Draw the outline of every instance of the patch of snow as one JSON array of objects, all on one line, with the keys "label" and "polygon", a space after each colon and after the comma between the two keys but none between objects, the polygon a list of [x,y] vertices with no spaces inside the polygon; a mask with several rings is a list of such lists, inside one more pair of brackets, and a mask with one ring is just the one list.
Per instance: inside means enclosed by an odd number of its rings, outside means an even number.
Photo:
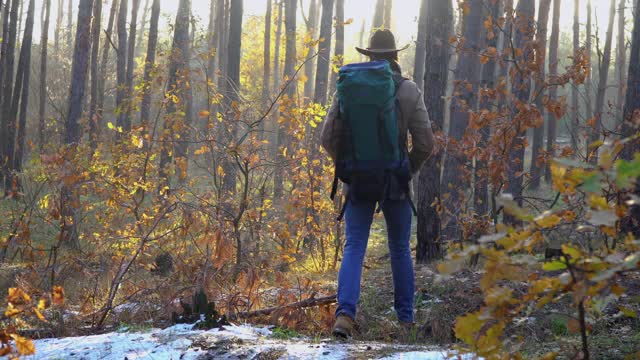
[{"label": "patch of snow", "polygon": [[164,329],[153,329],[145,333],[111,333],[81,337],[35,340],[36,354],[27,359],[50,359],[91,360],[104,359],[109,360],[136,359],[175,359],[196,360],[200,358],[215,359],[224,359],[253,358],[259,354],[267,354],[283,360],[314,359],[337,360],[359,357],[368,358],[376,358],[382,354],[393,354],[381,359],[388,360],[417,359],[422,360],[439,360],[446,359],[446,352],[426,348],[373,343],[349,342],[345,343],[326,340],[315,342],[307,338],[285,341],[272,338],[269,328],[244,325],[233,325],[207,331],[199,330],[192,330],[193,324],[180,324]]}]

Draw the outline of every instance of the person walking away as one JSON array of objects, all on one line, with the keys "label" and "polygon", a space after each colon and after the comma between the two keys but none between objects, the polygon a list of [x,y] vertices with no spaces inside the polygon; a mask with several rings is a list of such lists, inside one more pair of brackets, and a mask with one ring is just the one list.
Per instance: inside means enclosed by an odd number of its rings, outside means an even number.
[{"label": "person walking away", "polygon": [[[377,30],[370,39],[369,47],[365,49],[356,47],[357,51],[371,58],[369,62],[344,66],[340,69],[337,90],[323,126],[321,138],[322,146],[335,162],[335,177],[331,196],[335,196],[339,179],[345,184],[345,202],[338,220],[345,216],[346,241],[338,279],[338,287],[336,317],[333,333],[336,337],[349,338],[355,329],[356,308],[359,298],[363,263],[374,213],[382,211],[386,222],[394,291],[394,306],[399,322],[403,327],[410,328],[414,320],[414,275],[410,244],[412,214],[416,212],[411,199],[409,183],[433,151],[434,139],[422,92],[414,82],[402,77],[397,53],[408,48],[397,48],[394,36],[389,30]],[[412,146],[409,151],[407,134],[411,134]]]}]

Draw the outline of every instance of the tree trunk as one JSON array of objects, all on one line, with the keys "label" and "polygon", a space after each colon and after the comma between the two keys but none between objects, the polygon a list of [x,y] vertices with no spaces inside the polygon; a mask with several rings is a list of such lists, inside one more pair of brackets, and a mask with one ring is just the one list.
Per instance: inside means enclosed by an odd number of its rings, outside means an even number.
[{"label": "tree trunk", "polygon": [[[364,48],[365,48],[364,38],[365,36],[365,21],[363,20],[362,22],[361,29],[359,33],[358,44],[359,42],[359,47]],[[361,62],[364,61],[364,55],[359,53],[359,55],[358,55]]]},{"label": "tree trunk", "polygon": [[[314,63],[311,59],[314,55],[310,48],[307,57],[307,61],[304,68],[306,80],[304,86],[304,97],[309,100],[313,99],[314,87],[314,83],[311,79],[313,78],[314,72]],[[316,21],[317,19],[318,5],[316,0],[311,0],[309,7],[308,18],[306,19],[307,31],[307,36],[311,41],[315,41],[317,30],[317,25]]]},{"label": "tree trunk", "polygon": [[389,29],[391,29],[391,25],[392,5],[392,1],[394,0],[385,0],[384,9],[384,28]]},{"label": "tree trunk", "polygon": [[[116,75],[117,79],[116,102],[116,113],[119,114],[117,120],[117,126],[124,128],[125,124],[124,123],[126,116],[126,106],[124,103],[126,95],[127,83],[126,85],[127,73],[126,67],[127,61],[127,22],[128,0],[121,0],[117,22],[118,46],[116,54],[117,56],[117,64]],[[119,132],[117,134],[118,138],[122,137]]]},{"label": "tree trunk", "polygon": [[[214,113],[213,108],[213,104],[211,90],[211,85],[216,84],[216,65],[218,57],[217,50],[218,34],[216,28],[216,19],[217,11],[216,0],[210,0],[210,8],[209,21],[206,39],[207,39],[208,54],[207,58],[206,79],[206,95],[203,104],[202,109],[207,109],[212,114]],[[205,125],[207,126],[211,125],[211,121],[212,117],[210,115],[208,124]]]},{"label": "tree trunk", "polygon": [[[286,41],[284,74],[288,82],[286,93],[289,99],[293,100],[297,92],[296,83],[294,76],[296,57],[296,16],[297,0],[285,0],[285,19]],[[276,160],[277,158],[276,170],[274,178],[274,197],[281,200],[284,190],[284,167],[286,159],[282,150],[289,145],[288,134],[286,130],[286,126],[276,125],[278,130],[277,145],[278,150]],[[327,2],[332,0],[323,0],[323,5]],[[318,90],[316,86],[316,92],[315,96],[318,96]],[[326,11],[323,6],[323,12]]]},{"label": "tree trunk", "polygon": [[[116,15],[118,11],[118,0],[112,0],[106,33],[105,34],[105,40],[103,44],[102,55],[100,66],[100,70],[98,74],[98,94],[96,114],[96,122],[99,123],[103,120],[104,107],[105,87],[107,70],[109,53],[112,43],[111,39]],[[101,126],[96,126],[95,138],[100,139],[101,130]]]},{"label": "tree trunk", "polygon": [[[605,98],[607,86],[609,69],[610,68],[612,47],[612,38],[613,26],[615,21],[616,5],[616,0],[610,0],[611,2],[610,6],[609,21],[606,34],[605,45],[599,71],[599,79],[596,100],[595,115],[595,121],[594,128],[591,134],[590,141],[592,143],[598,141],[600,138],[602,127],[603,113],[605,105]],[[597,163],[598,155],[598,147],[592,149],[593,152],[589,158],[593,164]]]},{"label": "tree trunk", "polygon": [[[586,78],[585,83],[585,104],[586,110],[585,119],[590,120],[593,115],[592,96],[593,92],[592,87],[593,64],[592,51],[592,7],[591,0],[587,0],[587,11],[586,34],[585,45],[587,53],[589,64],[589,71]],[[587,155],[589,150],[586,150]]]},{"label": "tree trunk", "polygon": [[95,150],[98,142],[97,131],[97,127],[99,126],[97,114],[98,96],[99,70],[98,65],[101,25],[102,0],[95,0],[93,12],[92,35],[92,45],[90,71],[91,75],[90,92],[91,94],[89,112],[89,133],[90,145],[92,149],[92,154]]},{"label": "tree trunk", "polygon": [[626,85],[625,77],[627,68],[626,59],[625,25],[625,0],[620,0],[618,7],[618,33],[617,44],[616,67],[618,74],[618,82],[616,102],[616,117],[619,123],[622,123],[624,108],[624,100]]},{"label": "tree trunk", "polygon": [[461,229],[458,216],[465,211],[465,193],[469,188],[471,183],[468,170],[465,169],[469,164],[466,158],[459,149],[455,149],[455,144],[461,142],[468,125],[469,111],[475,108],[480,77],[481,65],[477,54],[480,52],[483,21],[483,0],[470,0],[470,10],[464,17],[463,24],[464,48],[459,55],[455,73],[454,88],[454,95],[451,102],[451,115],[449,127],[450,142],[453,146],[449,149],[445,160],[443,184],[449,194],[449,196],[445,202],[447,221],[444,226],[443,235],[446,240],[460,240],[461,234]]},{"label": "tree trunk", "polygon": [[143,89],[143,94],[141,104],[141,114],[140,121],[145,133],[149,131],[150,114],[151,104],[151,96],[152,72],[154,68],[158,38],[158,27],[160,11],[160,0],[153,0],[150,23],[149,36],[147,47],[147,51],[144,70]]},{"label": "tree trunk", "polygon": [[278,92],[280,87],[280,81],[281,77],[280,68],[280,56],[282,32],[283,16],[283,12],[284,0],[276,0],[278,9],[276,31],[275,35],[274,74],[274,92]]},{"label": "tree trunk", "polygon": [[[80,141],[81,135],[81,130],[79,121],[82,113],[83,101],[85,89],[87,73],[89,63],[91,42],[90,36],[91,32],[91,19],[93,0],[80,0],[77,23],[76,39],[73,57],[68,113],[65,124],[65,134],[64,141],[70,149],[74,149]],[[72,187],[64,185],[62,188],[61,200],[62,218],[62,242],[75,249],[80,248],[77,226],[78,222],[74,205],[77,195]]]},{"label": "tree trunk", "polygon": [[[508,169],[507,170],[507,193],[511,194],[516,202],[521,205],[523,201],[522,197],[523,191],[523,170],[525,147],[526,128],[523,129],[519,123],[516,125],[516,133],[510,149]],[[523,53],[521,61],[528,61],[533,55],[533,49],[530,44],[533,38],[534,28],[535,0],[520,0],[516,9],[516,25],[515,47],[522,49]],[[525,70],[516,70],[513,78],[512,91],[516,101],[524,104],[528,103],[530,95],[531,87],[529,75]],[[504,222],[508,224],[513,224],[517,223],[517,219],[505,213]]]},{"label": "tree trunk", "polygon": [[[184,77],[188,67],[190,32],[189,34],[190,16],[190,0],[180,0],[175,22],[173,42],[172,47],[169,66],[168,82],[166,93],[169,96],[176,96],[181,99],[180,105],[184,107],[186,102],[185,95],[186,86]],[[174,101],[168,101],[166,108],[167,115],[165,119],[164,127],[161,139],[162,147],[159,168],[161,180],[160,185],[161,193],[170,189],[170,179],[169,166],[173,161],[175,152],[175,158],[179,158],[185,154],[179,154],[178,145],[173,143],[177,140],[184,141],[184,130],[176,133],[174,127],[184,128],[187,119],[183,120],[179,116],[180,110]],[[188,115],[190,112],[183,108],[184,113]],[[179,123],[180,119],[184,123]]]},{"label": "tree trunk", "polygon": [[541,154],[544,140],[544,116],[545,112],[544,103],[544,89],[546,77],[545,61],[546,59],[547,33],[549,13],[550,12],[551,0],[540,0],[539,5],[537,25],[536,43],[537,71],[535,80],[537,97],[535,101],[537,107],[540,112],[540,120],[537,125],[533,130],[533,137],[530,174],[531,178],[530,188],[535,189],[539,188],[542,175],[542,166],[538,162],[538,158]]},{"label": "tree trunk", "polygon": [[[1,41],[0,44],[0,109],[1,109],[4,90],[5,62],[8,58],[8,41]],[[10,25],[10,9],[12,5],[11,0],[5,2],[4,6],[2,10],[2,39],[8,39],[9,35]],[[0,164],[3,159],[3,148],[0,144]],[[0,140],[2,140],[2,132],[4,131],[4,127],[0,127]],[[3,117],[0,112],[0,124],[4,124],[2,119]],[[2,179],[2,175],[0,172],[0,180]]]},{"label": "tree trunk", "polygon": [[[553,7],[553,12],[552,29],[549,47],[549,75],[551,79],[553,79],[558,76],[558,49],[560,30],[559,24],[561,0],[554,0]],[[546,150],[549,155],[553,157],[556,154],[554,149],[556,140],[557,130],[557,123],[560,119],[556,118],[555,114],[551,112],[547,112],[547,135]],[[553,102],[557,101],[558,86],[549,86],[549,101]],[[545,165],[545,181],[549,183],[551,182],[551,171],[550,162],[548,161]]]},{"label": "tree trunk", "polygon": [[218,88],[222,95],[226,97],[228,94],[226,93],[227,83],[227,55],[223,51],[227,50],[228,46],[229,18],[228,14],[229,6],[229,0],[221,0],[219,4],[220,8],[219,9],[221,17],[218,26],[218,31],[220,35],[218,47],[219,54],[218,55],[218,71],[220,75],[218,81]]},{"label": "tree trunk", "polygon": [[382,28],[384,23],[384,14],[385,0],[377,0],[376,3],[374,11],[374,15],[372,23],[372,30],[371,35],[377,29]]},{"label": "tree trunk", "polygon": [[[272,13],[272,0],[267,0],[267,9],[265,17],[265,32],[264,36],[263,61],[263,73],[262,96],[262,109],[264,112],[267,108],[269,100],[271,75],[271,67],[270,63],[271,59],[271,35]],[[264,124],[261,124],[261,129],[264,130]]]},{"label": "tree trunk", "polygon": [[60,48],[60,44],[61,38],[60,40],[62,30],[63,14],[64,14],[63,10],[64,0],[58,0],[57,11],[56,25],[54,33],[54,49],[56,54],[59,54]]},{"label": "tree trunk", "polygon": [[138,33],[136,41],[135,54],[136,58],[142,51],[142,47],[144,38],[145,31],[149,17],[149,13],[151,4],[151,0],[145,0],[145,4],[143,10],[140,29]]},{"label": "tree trunk", "polygon": [[[227,64],[228,84],[227,88],[226,107],[228,109],[227,118],[232,124],[225,129],[225,141],[224,145],[230,148],[235,145],[237,133],[239,129],[234,115],[237,110],[235,107],[239,106],[240,96],[240,70],[242,25],[243,7],[243,0],[231,0],[230,13],[229,42],[227,56]],[[230,194],[235,194],[236,184],[236,160],[232,159],[232,155],[228,154],[229,159],[225,159],[224,168],[225,175],[223,181],[223,189]]]},{"label": "tree trunk", "polygon": [[[29,2],[25,26],[18,69],[18,76],[22,76],[22,81],[21,95],[16,92],[15,97],[21,96],[20,102],[19,113],[18,129],[14,159],[13,169],[16,175],[21,172],[25,152],[26,128],[26,124],[30,86],[32,39],[34,25],[35,1],[31,0]],[[19,184],[16,177],[15,183]],[[18,185],[17,188],[21,187]]]},{"label": "tree trunk", "polygon": [[[425,27],[418,31],[425,31],[425,75],[424,98],[434,131],[442,131],[444,125],[445,109],[445,98],[448,81],[449,64],[451,52],[448,41],[453,32],[453,12],[452,3],[448,1],[432,0],[427,0],[425,7],[426,14]],[[439,150],[428,159],[419,174],[417,204],[418,208],[417,225],[417,239],[416,262],[420,264],[427,263],[439,259],[443,256],[443,249],[441,245],[441,230],[439,213],[434,205],[440,202],[440,173],[443,151]]]},{"label": "tree trunk", "polygon": [[413,75],[413,79],[419,90],[424,88],[425,63],[424,58],[426,54],[426,41],[427,35],[426,31],[428,14],[427,9],[429,0],[422,0],[421,3],[419,18],[418,23],[418,28],[416,44],[414,67]]},{"label": "tree trunk", "polygon": [[67,33],[66,31],[67,39],[67,43],[68,49],[72,49],[73,47],[73,0],[68,0],[68,7],[67,28]]},{"label": "tree trunk", "polygon": [[[334,48],[334,64],[338,69],[343,66],[344,62],[344,15],[344,0],[336,0],[335,11],[336,12],[335,17],[336,21],[335,40],[336,40]],[[331,77],[329,91],[329,95],[337,88],[338,72],[334,71],[332,66],[330,69]]]},{"label": "tree trunk", "polygon": [[[474,172],[474,209],[476,214],[480,216],[485,216],[488,212],[488,179],[491,175],[488,173],[487,162],[490,159],[477,157]],[[496,84],[497,64],[495,57],[489,57],[487,62],[482,66],[480,88],[495,89]],[[489,13],[491,17],[492,24],[497,24],[502,12],[502,1],[490,2]],[[490,30],[493,35],[491,37],[489,30],[484,35],[485,40],[483,46],[486,48],[493,48],[497,49],[498,45],[497,29],[493,27]],[[496,111],[497,104],[486,97],[479,98],[479,108],[481,112],[484,108],[488,111]],[[477,147],[486,148],[490,133],[490,125],[480,128],[480,140]]]},{"label": "tree trunk", "polygon": [[48,36],[50,20],[51,6],[51,0],[46,0],[45,5],[44,22],[41,33],[41,40],[40,75],[39,94],[38,127],[38,138],[39,152],[42,153],[44,149],[45,138],[46,114],[47,88],[47,75],[48,41]]},{"label": "tree trunk", "polygon": [[125,133],[130,132],[132,127],[130,114],[132,109],[133,93],[133,73],[135,66],[134,60],[135,54],[135,46],[137,27],[137,18],[140,0],[132,0],[130,27],[127,47],[128,45],[127,56],[126,76],[125,80],[126,84],[126,91],[125,95],[127,99],[124,104],[124,109],[121,110],[119,123]]},{"label": "tree trunk", "polygon": [[[6,51],[2,55],[2,74],[3,74],[1,106],[0,139],[0,143],[2,147],[1,160],[4,185],[8,181],[11,164],[10,160],[14,151],[16,126],[15,121],[15,114],[12,114],[12,107],[14,72],[15,52],[17,35],[18,1],[12,1],[9,18],[6,47]],[[5,187],[5,192],[9,190]]]},{"label": "tree trunk", "polygon": [[[578,130],[580,122],[579,94],[577,88],[577,84],[573,84],[571,91],[571,96],[573,116],[571,120],[570,129],[571,145],[573,150],[577,153],[578,149]],[[579,20],[580,0],[574,0],[573,36],[573,55],[577,54],[580,49],[580,25]]]},{"label": "tree trunk", "polygon": [[322,0],[322,14],[320,28],[320,38],[321,40],[319,44],[316,75],[315,82],[315,91],[314,102],[325,105],[327,100],[327,86],[328,79],[331,56],[330,54],[331,46],[331,38],[334,3],[334,0]]}]

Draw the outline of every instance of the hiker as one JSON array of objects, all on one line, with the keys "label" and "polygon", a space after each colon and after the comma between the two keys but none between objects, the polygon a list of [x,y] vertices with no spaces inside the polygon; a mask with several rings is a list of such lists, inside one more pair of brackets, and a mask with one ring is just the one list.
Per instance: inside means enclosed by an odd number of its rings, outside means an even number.
[{"label": "hiker", "polygon": [[[322,145],[336,164],[336,176],[331,195],[335,196],[338,178],[344,183],[345,202],[339,220],[344,216],[346,223],[346,241],[338,281],[336,320],[333,331],[334,336],[347,338],[351,336],[355,326],[356,307],[359,299],[363,263],[374,212],[383,211],[386,222],[394,289],[394,307],[400,324],[407,329],[413,327],[414,315],[414,275],[410,244],[410,239],[413,205],[409,188],[411,177],[416,174],[433,150],[434,139],[422,92],[413,81],[402,78],[397,53],[407,48],[397,48],[394,36],[389,30],[377,30],[371,38],[369,47],[355,49],[371,59],[368,63],[346,65],[340,69],[337,91],[324,124],[321,137]],[[408,151],[408,132],[412,138],[412,149]]]}]

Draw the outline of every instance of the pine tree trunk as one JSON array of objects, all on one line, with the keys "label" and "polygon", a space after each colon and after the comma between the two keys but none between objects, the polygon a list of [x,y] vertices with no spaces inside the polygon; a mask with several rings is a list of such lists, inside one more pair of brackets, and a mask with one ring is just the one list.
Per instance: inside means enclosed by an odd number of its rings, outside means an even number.
[{"label": "pine tree trunk", "polygon": [[[485,216],[488,212],[488,179],[490,176],[487,166],[488,159],[477,157],[474,172],[474,209],[476,214],[480,216]],[[480,87],[493,90],[496,86],[497,63],[495,57],[490,57],[486,63],[482,67]],[[496,1],[489,4],[489,16],[491,16],[492,24],[496,24],[501,16],[502,10],[502,1]],[[496,28],[491,28],[493,36],[489,36],[489,31],[484,36],[485,48],[498,48],[498,38]],[[479,110],[485,109],[489,111],[496,111],[497,104],[486,97],[479,98]],[[479,148],[486,148],[490,133],[490,126],[488,125],[479,130],[481,136],[478,145]]]},{"label": "pine tree trunk", "polygon": [[72,49],[73,47],[73,0],[68,0],[68,5],[67,26],[67,33],[66,31],[67,39],[67,43],[68,49]]},{"label": "pine tree trunk", "polygon": [[[571,145],[573,150],[577,153],[578,149],[578,132],[580,121],[579,94],[577,89],[577,85],[574,84],[571,89],[571,98],[573,115],[571,120],[570,129]],[[580,0],[574,0],[573,36],[573,54],[577,54],[580,49],[580,24],[579,22]]]},{"label": "pine tree trunk", "polygon": [[426,43],[427,33],[426,35],[427,20],[428,16],[427,9],[429,0],[422,0],[421,3],[419,18],[418,23],[418,28],[416,44],[414,67],[413,75],[413,79],[419,89],[424,89],[424,73],[425,67]]},{"label": "pine tree trunk", "polygon": [[[425,27],[418,31],[425,31],[425,78],[424,95],[425,103],[435,131],[442,131],[444,125],[445,109],[445,98],[448,80],[451,52],[448,41],[453,32],[453,12],[452,3],[448,1],[427,0],[425,9],[427,18]],[[420,264],[427,263],[439,259],[443,256],[443,249],[441,245],[441,230],[439,213],[434,205],[440,203],[440,173],[443,151],[439,150],[428,159],[420,172],[418,182],[418,193],[417,239],[416,262]]]},{"label": "pine tree trunk", "polygon": [[98,99],[99,67],[98,69],[99,57],[102,8],[102,0],[95,0],[93,12],[92,35],[92,45],[90,71],[91,75],[90,92],[91,93],[89,111],[89,123],[90,127],[89,132],[90,145],[92,149],[92,152],[95,151],[98,141],[97,132],[98,125],[99,126],[97,114]]},{"label": "pine tree trunk", "polygon": [[[286,93],[289,99],[294,100],[297,92],[296,83],[294,78],[294,74],[296,58],[296,16],[297,0],[285,0],[285,19],[286,39],[285,60],[284,73],[285,77],[289,79]],[[285,126],[280,125],[278,128],[277,146],[278,150],[276,160],[277,158],[276,170],[274,178],[274,197],[281,200],[284,190],[284,167],[286,159],[283,153],[283,148],[289,145],[289,140],[287,131]],[[318,94],[317,87],[316,89],[316,97]],[[323,0],[323,5],[325,1],[331,0]],[[323,6],[323,12],[326,11]]]},{"label": "pine tree trunk", "polygon": [[616,67],[618,74],[618,80],[616,108],[616,117],[619,123],[622,123],[624,108],[624,100],[626,85],[626,78],[625,78],[627,69],[626,58],[625,26],[625,0],[620,0],[618,7],[618,33],[617,44]]},{"label": "pine tree trunk", "polygon": [[[602,127],[603,113],[605,105],[605,97],[607,88],[608,76],[611,61],[612,43],[612,33],[615,20],[616,6],[616,0],[610,0],[611,2],[610,6],[609,21],[606,34],[605,45],[599,71],[599,79],[596,100],[595,115],[595,121],[594,128],[591,134],[590,141],[592,143],[598,141],[600,138]],[[593,164],[597,163],[598,156],[597,149],[600,147],[595,147],[597,148],[591,149],[593,152],[589,158]]]},{"label": "pine tree trunk", "polygon": [[[483,10],[483,0],[470,0],[470,11],[464,16],[463,35],[465,39],[464,45],[465,49],[460,52],[455,72],[454,89],[454,96],[451,102],[451,117],[449,127],[450,143],[461,142],[468,125],[469,111],[475,108],[480,77],[481,65],[477,54],[480,50],[482,38]],[[465,193],[470,187],[471,183],[469,173],[465,168],[469,165],[465,156],[456,147],[451,147],[448,151],[444,167],[443,186],[450,195],[445,202],[445,208],[447,212],[447,219],[443,231],[443,237],[448,240],[460,240],[461,232],[459,217],[464,211]]]},{"label": "pine tree trunk", "polygon": [[[102,56],[100,63],[100,69],[98,75],[98,93],[96,115],[96,120],[99,124],[103,119],[106,78],[109,54],[112,43],[111,41],[115,19],[118,12],[118,0],[112,0],[107,28],[105,34],[105,39],[103,43]],[[101,127],[97,125],[95,137],[100,140]]]},{"label": "pine tree trunk", "polygon": [[319,45],[315,83],[315,91],[314,102],[324,105],[326,104],[327,98],[329,68],[331,57],[330,53],[331,47],[331,39],[334,2],[333,0],[322,0],[322,14],[320,26],[320,37],[321,41]]},{"label": "pine tree trunk", "polygon": [[144,129],[145,132],[149,132],[150,121],[151,99],[152,91],[151,87],[152,83],[152,72],[154,68],[158,41],[158,27],[160,11],[160,0],[153,0],[151,12],[149,35],[147,46],[147,51],[144,70],[143,87],[143,92],[140,110],[141,114],[140,119],[141,125]]},{"label": "pine tree trunk", "polygon": [[[304,68],[306,80],[304,86],[304,97],[310,101],[313,97],[314,89],[314,83],[312,80],[314,73],[314,62],[310,59],[315,55],[310,48],[307,57],[307,61]],[[309,7],[308,18],[306,19],[307,25],[307,37],[314,41],[316,37],[317,27],[317,22],[316,24],[317,17],[318,5],[316,0],[311,0]]]},{"label": "pine tree trunk", "polygon": [[48,49],[48,38],[51,10],[51,0],[46,0],[44,7],[45,8],[44,19],[44,23],[41,32],[41,37],[40,78],[39,90],[38,131],[38,144],[40,153],[44,152],[46,118],[47,82],[47,71]]},{"label": "pine tree trunk", "polygon": [[[80,141],[81,135],[81,130],[79,121],[82,113],[83,101],[90,56],[91,41],[90,37],[91,31],[91,19],[93,0],[80,0],[77,23],[76,40],[73,56],[68,114],[65,124],[65,133],[64,142],[68,145],[70,149],[74,149]],[[74,249],[80,248],[77,226],[78,222],[74,205],[77,194],[75,194],[74,189],[64,185],[61,192],[62,226],[62,242]],[[66,221],[72,219],[69,223]]]},{"label": "pine tree trunk", "polygon": [[372,23],[372,35],[375,30],[383,27],[384,23],[384,10],[385,0],[377,0],[376,3],[374,11],[374,15]]},{"label": "pine tree trunk", "polygon": [[[126,116],[126,104],[124,103],[126,95],[127,83],[126,85],[127,73],[126,67],[127,63],[127,22],[128,0],[121,0],[119,10],[117,21],[118,47],[116,52],[117,58],[117,62],[116,75],[117,79],[116,102],[116,113],[118,113],[117,126],[124,128],[125,124],[124,123]],[[117,134],[118,138],[122,137],[119,132]]]},{"label": "pine tree trunk", "polygon": [[[173,42],[172,47],[169,66],[168,82],[166,92],[167,96],[173,96],[182,97],[180,103],[184,107],[187,102],[185,91],[186,86],[184,77],[188,68],[190,34],[189,30],[190,20],[190,0],[180,0],[178,10],[175,21]],[[179,119],[179,112],[182,110],[188,116],[189,112],[188,109],[179,109],[174,101],[168,101],[166,108],[167,115],[161,137],[160,136],[162,147],[160,158],[159,169],[161,179],[160,186],[161,193],[170,189],[170,179],[169,166],[174,160],[174,152],[177,160],[185,155],[179,148],[179,143],[173,144],[178,140],[184,141],[185,137],[185,130],[177,133],[174,131],[174,127],[184,128],[188,121],[185,116],[184,123],[175,124]]]},{"label": "pine tree trunk", "polygon": [[[18,74],[22,76],[22,85],[21,94],[15,94],[15,97],[20,96],[19,118],[13,169],[16,175],[22,171],[23,158],[25,153],[26,131],[26,124],[30,86],[31,62],[32,40],[34,24],[35,0],[30,0],[28,7],[20,58],[20,63],[22,63],[22,75],[20,69],[19,63]],[[19,181],[16,177],[15,182],[20,190]]]},{"label": "pine tree trunk", "polygon": [[[518,123],[515,136],[509,150],[509,162],[507,172],[507,193],[511,194],[516,202],[521,205],[523,201],[522,197],[523,191],[523,168],[524,160],[526,129],[523,129]],[[520,0],[516,9],[516,25],[515,47],[522,49],[523,53],[521,60],[526,59],[525,61],[533,57],[534,52],[530,44],[534,33],[534,28],[535,0]],[[512,91],[516,101],[525,104],[529,101],[531,87],[529,75],[525,70],[516,70],[513,78]],[[504,222],[508,224],[514,224],[518,221],[511,215],[505,213]]]},{"label": "pine tree trunk", "polygon": [[[264,112],[267,108],[269,100],[271,75],[271,35],[272,13],[272,0],[267,0],[267,9],[265,17],[265,30],[264,39],[263,58],[264,56],[263,65],[263,73],[262,96],[262,109]],[[261,129],[264,130],[264,124],[261,124]]]},{"label": "pine tree trunk", "polygon": [[[338,69],[344,65],[344,21],[345,23],[344,14],[344,0],[336,0],[335,11],[336,28],[335,33],[334,60],[334,64]],[[337,88],[338,72],[334,71],[332,66],[330,70],[331,77],[330,81],[329,94],[333,93]]]},{"label": "pine tree trunk", "polygon": [[[10,160],[13,155],[16,131],[15,114],[12,114],[12,108],[14,73],[15,53],[17,36],[18,2],[13,0],[10,11],[6,44],[6,49],[3,42],[3,48],[4,52],[1,56],[2,62],[2,91],[0,120],[0,143],[2,147],[2,152],[0,157],[2,166],[3,184],[6,184],[9,179],[10,164]],[[5,192],[9,191],[5,186]]]},{"label": "pine tree trunk", "polygon": [[535,81],[537,97],[535,101],[537,107],[540,112],[540,121],[533,130],[533,137],[530,174],[531,178],[530,188],[535,189],[539,188],[542,175],[542,166],[538,162],[538,158],[541,154],[544,140],[544,117],[545,113],[544,100],[544,89],[546,77],[546,70],[545,65],[546,57],[547,35],[548,21],[551,4],[551,0],[539,0],[536,41],[537,72]]},{"label": "pine tree trunk", "polygon": [[119,123],[125,133],[130,132],[132,127],[131,119],[130,115],[132,110],[133,88],[133,73],[135,66],[134,60],[135,54],[135,45],[137,29],[137,18],[140,0],[132,0],[130,27],[127,44],[128,48],[126,54],[127,54],[126,75],[125,81],[126,83],[126,91],[125,95],[127,99],[124,103],[124,108],[120,115],[121,117]]},{"label": "pine tree trunk", "polygon": [[392,1],[394,0],[385,0],[384,9],[384,28],[389,29],[391,29]]},{"label": "pine tree trunk", "polygon": [[[229,43],[228,48],[227,66],[228,84],[227,88],[226,107],[228,109],[227,118],[232,124],[225,129],[225,145],[230,147],[235,145],[238,130],[238,125],[234,119],[234,114],[237,112],[234,106],[238,106],[240,99],[240,70],[242,25],[243,7],[243,0],[231,0],[230,13]],[[235,194],[236,184],[236,176],[237,172],[235,159],[231,158],[232,155],[226,155],[230,158],[225,159],[224,166],[225,175],[223,181],[223,190],[230,194]]]},{"label": "pine tree trunk", "polygon": [[[558,76],[558,49],[560,30],[559,24],[561,0],[554,0],[553,7],[553,11],[552,30],[550,38],[549,51],[549,75],[551,79],[553,79]],[[546,151],[551,156],[555,156],[555,145],[557,133],[557,123],[560,119],[557,118],[555,114],[551,112],[547,112],[547,134]],[[549,101],[553,102],[557,101],[558,95],[558,87],[553,85],[549,87]],[[548,160],[545,166],[545,181],[550,184],[551,181],[551,170],[550,163]]]}]

